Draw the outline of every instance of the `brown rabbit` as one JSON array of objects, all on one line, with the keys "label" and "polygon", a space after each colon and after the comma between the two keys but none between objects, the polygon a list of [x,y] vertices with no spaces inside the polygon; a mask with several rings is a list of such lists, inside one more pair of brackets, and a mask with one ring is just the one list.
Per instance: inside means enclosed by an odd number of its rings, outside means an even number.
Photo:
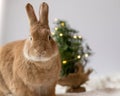
[{"label": "brown rabbit", "polygon": [[7,44],[2,47],[1,46],[0,53],[0,94],[4,94],[0,96],[55,96],[55,87],[59,76],[61,65],[60,61],[61,62],[59,53],[57,45],[53,39],[51,37],[50,29],[48,23],[48,5],[44,2],[43,2],[40,7],[40,20],[38,21],[34,12],[32,5],[28,4],[26,5],[26,9],[30,22],[30,35],[29,39],[17,41],[10,43]]}]

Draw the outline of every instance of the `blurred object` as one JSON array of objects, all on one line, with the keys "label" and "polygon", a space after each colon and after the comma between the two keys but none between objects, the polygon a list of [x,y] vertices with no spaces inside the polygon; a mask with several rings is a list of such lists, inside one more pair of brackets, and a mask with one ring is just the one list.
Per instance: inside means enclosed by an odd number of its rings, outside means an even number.
[{"label": "blurred object", "polygon": [[2,4],[3,6],[3,0],[0,0],[0,34],[2,30],[2,16],[3,14],[2,15],[3,8]]},{"label": "blurred object", "polygon": [[67,86],[71,87],[67,89],[67,92],[81,92],[85,91],[85,88],[80,86],[83,84],[88,80],[88,77],[92,71],[91,69],[88,69],[86,73],[85,70],[85,68],[89,60],[88,59],[88,58],[92,53],[90,48],[88,44],[85,43],[81,35],[77,35],[78,31],[74,29],[73,29],[67,24],[68,23],[62,20],[56,19],[55,20],[55,24],[54,33],[53,31],[52,35],[57,42],[58,44],[59,49],[61,56],[61,63],[62,65],[61,76],[58,82],[58,84],[62,85],[63,86]]},{"label": "blurred object", "polygon": [[75,88],[71,87],[69,88],[68,88],[66,92],[73,93],[85,92],[87,90],[83,87],[79,87]]},{"label": "blurred object", "polygon": [[2,36],[3,24],[3,19],[4,11],[4,7],[5,3],[4,5],[5,1],[4,0],[0,0],[0,46],[2,43]]},{"label": "blurred object", "polygon": [[55,20],[55,25],[54,32],[52,32],[52,35],[58,44],[58,46],[60,51],[61,57],[62,68],[61,73],[61,77],[64,76],[70,75],[68,74],[70,73],[74,73],[76,71],[75,64],[78,63],[84,66],[87,65],[88,61],[89,61],[88,57],[93,54],[92,53],[92,52],[88,44],[85,43],[81,35],[76,35],[80,32],[76,30],[71,28],[67,23],[67,22],[62,20],[56,19]]},{"label": "blurred object", "polygon": [[114,74],[112,75],[105,76],[99,77],[101,76],[97,77],[93,77],[85,84],[84,85],[84,86],[88,92],[89,91],[96,90],[109,88],[120,89],[120,74]]},{"label": "blurred object", "polygon": [[56,96],[120,96],[120,89],[115,89],[105,88],[107,89],[96,90],[87,92],[79,93],[72,93],[60,94]]},{"label": "blurred object", "polygon": [[89,80],[89,76],[92,71],[92,69],[88,69],[85,73],[85,69],[83,65],[81,64],[76,64],[75,68],[76,72],[72,73],[68,73],[70,74],[64,77],[61,77],[58,82],[58,84],[62,85],[63,86],[68,86],[66,93],[67,92],[85,92],[86,91],[85,87],[80,86],[85,83],[85,82]]},{"label": "blurred object", "polygon": [[[86,66],[92,66],[97,72],[97,76],[103,75],[107,75],[113,73],[120,72],[120,50],[119,52],[120,46],[120,42],[119,44],[120,38],[120,0],[73,0],[69,0],[69,4],[68,5],[68,0],[46,0],[51,6],[50,17],[50,21],[49,22],[51,30],[54,31],[51,29],[55,26],[53,23],[54,18],[59,18],[63,19],[68,21],[72,28],[77,29],[80,33],[76,34],[81,35],[90,46],[95,54],[96,55],[89,57],[90,61],[88,65]],[[24,9],[25,4],[29,2],[33,4],[35,8],[35,11],[38,12],[38,7],[40,2],[43,2],[43,0],[0,0],[0,2],[4,2],[1,9],[3,10],[2,14],[3,14],[2,32],[0,32],[0,41],[2,45],[15,40],[22,39],[26,38],[29,31],[28,21],[26,17],[25,8]],[[79,10],[79,11],[76,10],[80,9]]]},{"label": "blurred object", "polygon": [[88,44],[85,43],[81,35],[77,35],[79,32],[77,30],[73,29],[68,25],[66,21],[61,20],[57,19],[55,19],[55,25],[54,32],[52,32],[52,35],[57,42],[58,44],[61,56],[62,64],[61,77],[69,75],[69,73],[74,73],[76,71],[75,64],[77,63],[84,66],[85,68],[85,66],[88,62],[89,61],[88,57],[92,55],[92,52]]},{"label": "blurred object", "polygon": [[[89,81],[88,81],[84,84],[81,86],[86,88],[86,92],[82,94],[85,94],[87,94],[86,95],[82,95],[80,94],[81,95],[75,94],[73,95],[72,93],[68,95],[69,94],[61,95],[59,96],[86,96],[89,93],[93,95],[92,96],[97,96],[94,94],[97,94],[97,92],[103,94],[104,92],[104,95],[100,95],[99,93],[99,96],[114,96],[114,95],[111,94],[118,94],[116,95],[115,96],[120,96],[120,74],[113,74],[111,75],[103,76],[99,77],[101,76],[96,77],[95,75],[95,77],[91,77]],[[60,94],[64,94],[67,89],[66,87],[58,86],[57,84],[57,92],[55,93],[59,94],[62,93]],[[119,94],[117,93],[118,91],[119,93]],[[60,89],[60,93],[59,91]],[[93,94],[92,93],[93,91]]]}]

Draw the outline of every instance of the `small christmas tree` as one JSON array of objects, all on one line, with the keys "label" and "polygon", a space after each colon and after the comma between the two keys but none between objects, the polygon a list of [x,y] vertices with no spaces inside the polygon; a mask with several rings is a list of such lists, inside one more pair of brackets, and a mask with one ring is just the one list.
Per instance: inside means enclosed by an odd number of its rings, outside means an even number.
[{"label": "small christmas tree", "polygon": [[90,47],[86,44],[85,43],[81,35],[78,35],[78,31],[74,29],[73,29],[68,25],[66,21],[55,19],[55,26],[53,34],[52,32],[53,36],[58,44],[60,53],[61,54],[61,58],[62,62],[61,60],[62,65],[61,76],[66,76],[70,73],[74,73],[76,70],[76,64],[82,64],[82,66],[85,66],[87,64],[88,60],[88,55],[89,57],[91,55],[91,51]]}]

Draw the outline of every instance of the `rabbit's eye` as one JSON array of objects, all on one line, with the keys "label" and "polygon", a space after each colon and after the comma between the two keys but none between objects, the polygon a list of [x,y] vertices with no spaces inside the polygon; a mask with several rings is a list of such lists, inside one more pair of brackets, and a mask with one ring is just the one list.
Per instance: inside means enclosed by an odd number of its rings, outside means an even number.
[{"label": "rabbit's eye", "polygon": [[51,36],[49,34],[48,36],[48,40],[51,40]]},{"label": "rabbit's eye", "polygon": [[32,40],[32,36],[29,36],[29,40]]}]

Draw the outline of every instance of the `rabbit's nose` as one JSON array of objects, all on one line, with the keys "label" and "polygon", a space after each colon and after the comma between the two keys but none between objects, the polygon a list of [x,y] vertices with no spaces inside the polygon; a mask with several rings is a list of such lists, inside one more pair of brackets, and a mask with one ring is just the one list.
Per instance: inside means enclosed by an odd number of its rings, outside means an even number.
[{"label": "rabbit's nose", "polygon": [[41,51],[41,52],[35,49],[34,52],[40,55],[40,56],[44,56],[46,53],[46,51]]},{"label": "rabbit's nose", "polygon": [[46,54],[46,51],[43,51],[40,53],[42,57],[43,56]]}]

